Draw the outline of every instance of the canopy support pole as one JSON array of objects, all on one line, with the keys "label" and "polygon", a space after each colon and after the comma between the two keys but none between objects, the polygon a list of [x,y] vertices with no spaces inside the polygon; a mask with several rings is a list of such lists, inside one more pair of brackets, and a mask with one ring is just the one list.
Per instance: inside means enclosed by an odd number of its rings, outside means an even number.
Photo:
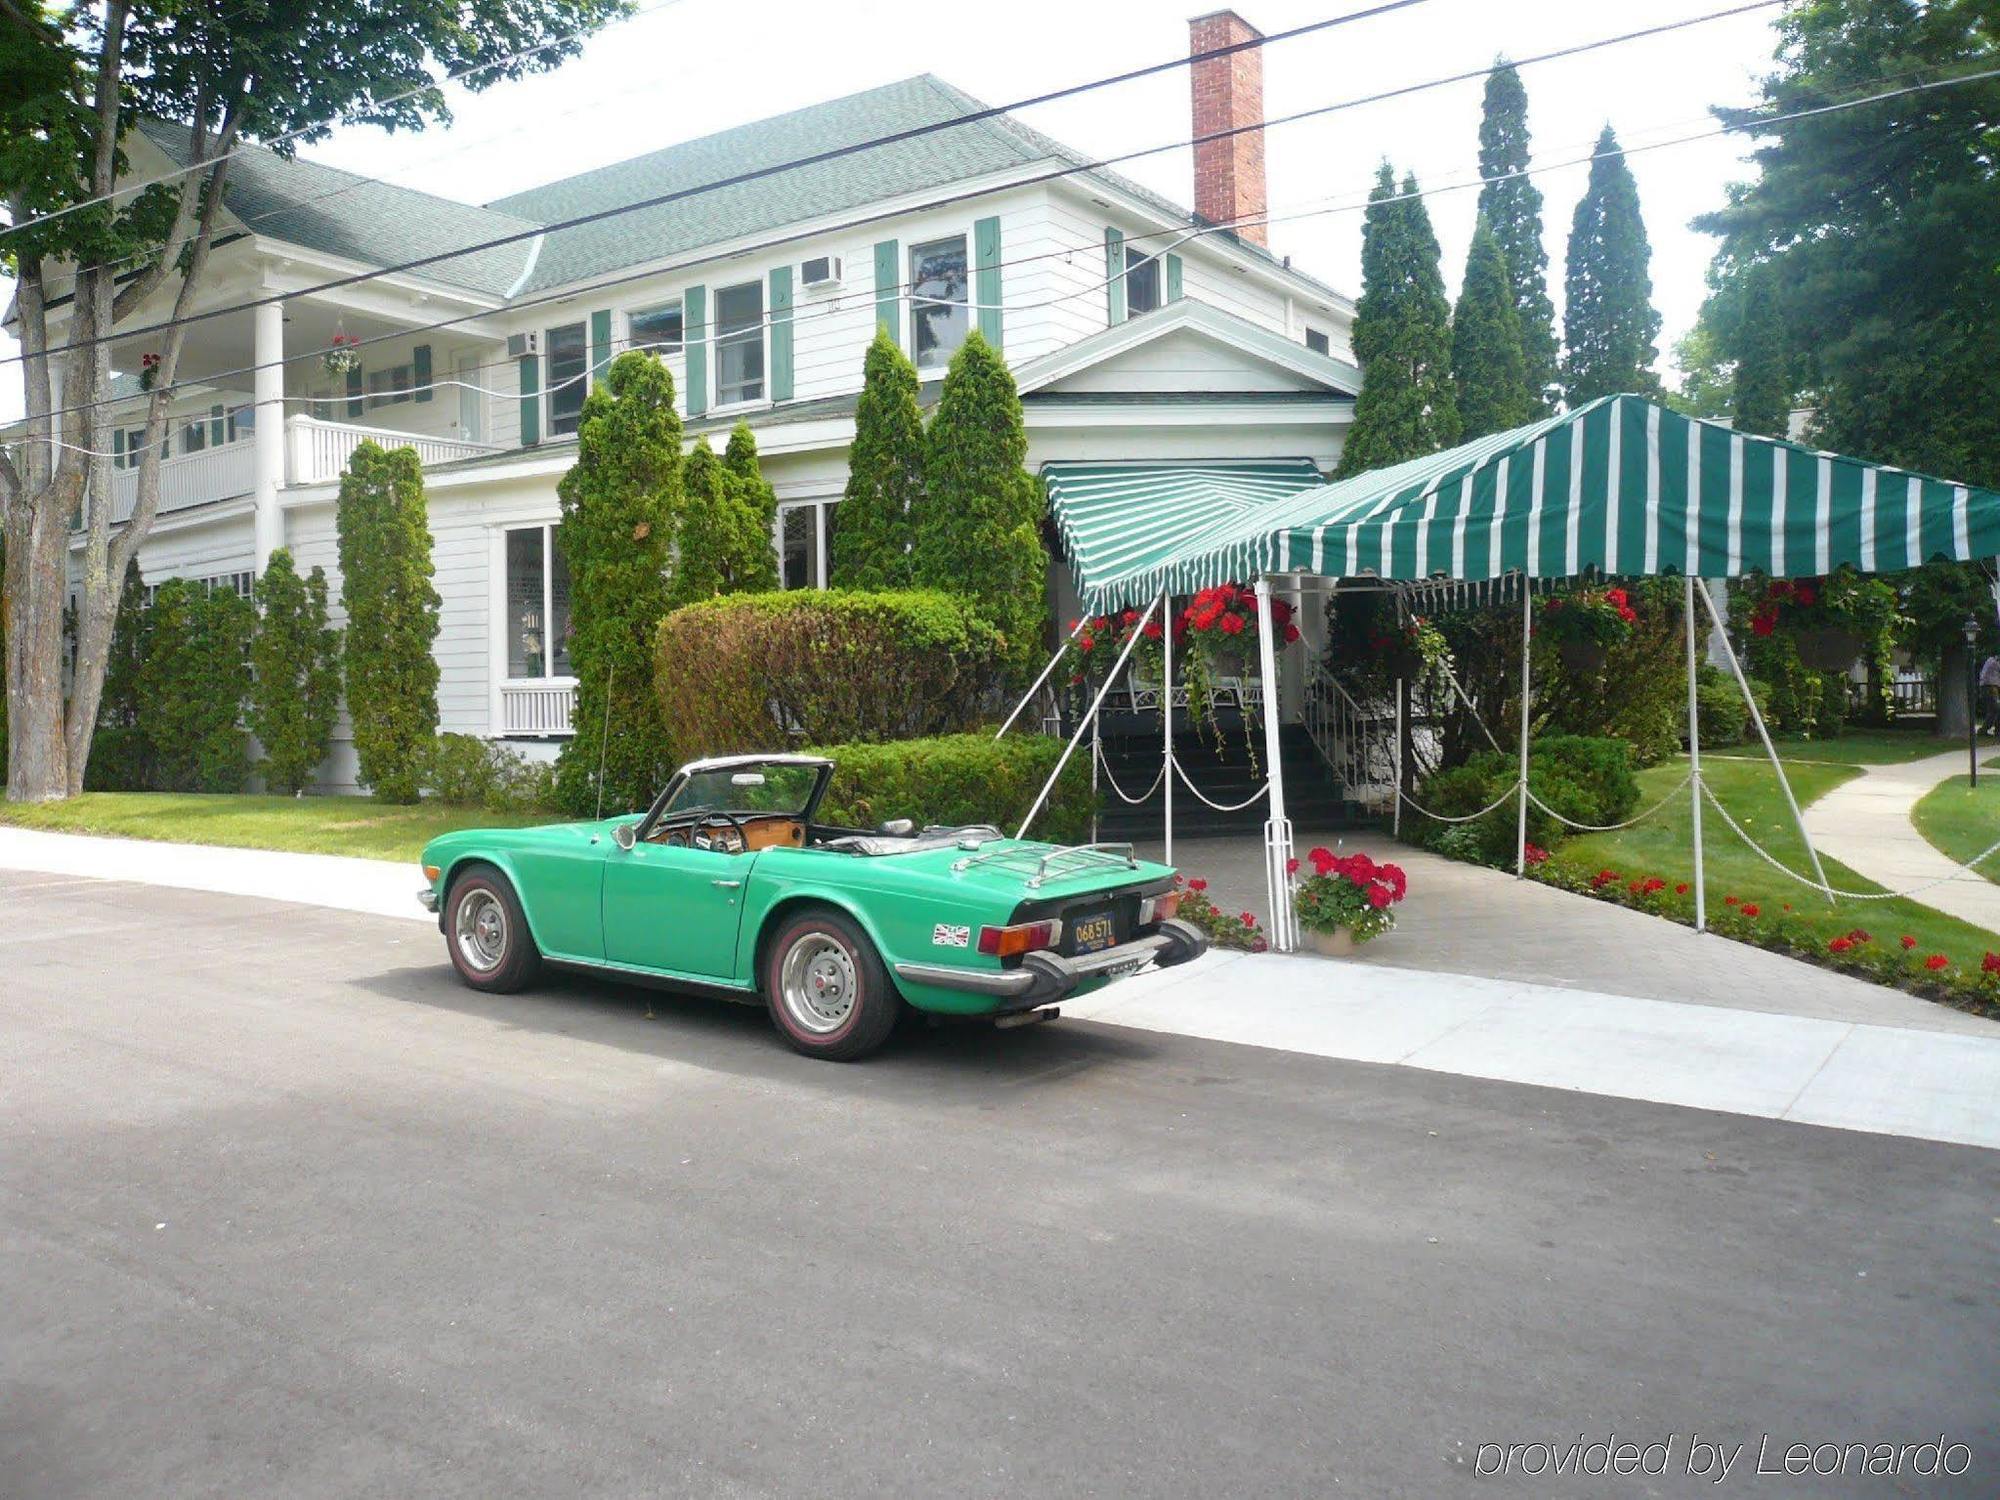
[{"label": "canopy support pole", "polygon": [[1017,831],[1015,838],[1025,838],[1026,832],[1047,801],[1063,770],[1086,732],[1094,728],[1101,704],[1127,663],[1159,603],[1158,598],[1149,604],[1143,616],[1134,626],[1126,643],[1090,704],[1083,723],[1079,724],[1067,743],[1053,770]]},{"label": "canopy support pole", "polygon": [[1033,684],[996,732],[995,740],[1001,739],[1022,712],[1041,690],[1070,644],[1082,630],[1090,618],[1087,613],[1081,615],[1071,628],[1064,642],[1052,655]]},{"label": "canopy support pole", "polygon": [[1532,597],[1526,570],[1521,573],[1522,607],[1519,757],[1518,772],[1517,857],[1517,878],[1525,878],[1528,817],[1528,783],[1527,774],[1530,741]]},{"label": "canopy support pole", "polygon": [[1262,698],[1268,795],[1268,816],[1264,831],[1271,948],[1278,952],[1292,952],[1296,946],[1294,913],[1291,908],[1288,865],[1292,855],[1292,828],[1285,811],[1280,710],[1270,579],[1267,575],[1256,578],[1254,586],[1258,616],[1258,647],[1263,686]]},{"label": "canopy support pole", "polygon": [[1702,808],[1703,797],[1700,762],[1697,674],[1697,633],[1694,577],[1690,574],[1684,577],[1688,725],[1695,930],[1699,933],[1706,931],[1705,883]]},{"label": "canopy support pole", "polygon": [[1091,753],[1091,775],[1092,805],[1090,829],[1090,842],[1097,843],[1099,836],[1100,769],[1102,761],[1100,722],[1094,714],[1090,721],[1092,746]]},{"label": "canopy support pole", "polygon": [[1778,780],[1811,863],[1815,877],[1831,906],[1838,905],[1832,895],[1818,854],[1806,829],[1801,811],[1736,654],[1725,624],[1704,579],[1696,579],[1695,584],[1716,627],[1736,680]]},{"label": "canopy support pole", "polygon": [[1170,603],[1162,617],[1162,680],[1161,684],[1163,823],[1164,864],[1173,865],[1174,752],[1173,741],[1173,640],[1172,613]]}]

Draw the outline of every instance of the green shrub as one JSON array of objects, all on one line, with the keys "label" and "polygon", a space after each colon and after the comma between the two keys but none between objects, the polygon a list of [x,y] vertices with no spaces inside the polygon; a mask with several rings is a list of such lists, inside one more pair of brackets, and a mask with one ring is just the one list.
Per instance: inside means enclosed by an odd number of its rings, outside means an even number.
[{"label": "green shrub", "polygon": [[[1703,665],[1698,672],[1697,687],[1702,745],[1719,747],[1740,744],[1753,734],[1749,708],[1733,674],[1711,665]],[[1770,684],[1750,677],[1749,686],[1759,712],[1768,718],[1772,696]]]},{"label": "green shrub", "polygon": [[[816,751],[836,761],[833,780],[819,815],[822,822],[869,829],[889,819],[909,817],[920,826],[991,823],[1012,835],[1060,758],[1064,741],[1048,736],[1013,734],[997,741],[987,733],[966,733],[894,742],[838,745]],[[1029,833],[1054,842],[1076,842],[1088,837],[1094,803],[1087,756],[1073,756]]]},{"label": "green shrub", "polygon": [[86,791],[145,791],[153,787],[152,754],[139,716],[139,687],[144,661],[148,608],[141,574],[136,561],[128,564],[109,650],[99,706],[98,720],[85,773]]},{"label": "green shrub", "polygon": [[282,793],[297,792],[310,783],[318,765],[327,755],[338,711],[340,691],[339,633],[328,626],[328,592],[324,571],[316,565],[304,579],[297,573],[289,549],[277,548],[256,585],[256,599],[262,611],[252,648],[253,679],[249,722],[263,749],[262,772],[269,790]]},{"label": "green shrub", "polygon": [[555,806],[555,764],[531,760],[508,747],[465,734],[441,733],[425,754],[421,775],[422,790],[436,800],[453,805],[482,807],[495,812],[535,812]]},{"label": "green shrub", "polygon": [[1001,647],[1000,634],[957,595],[923,591],[877,593],[804,590],[723,597],[676,610],[660,626],[655,681],[676,756],[682,760],[709,754],[787,747],[792,728],[814,743],[872,742],[969,728],[998,675]]},{"label": "green shrub", "polygon": [[138,689],[139,718],[152,758],[153,786],[162,791],[240,792],[249,773],[248,740],[241,723],[249,686],[247,651],[255,620],[254,607],[236,594],[185,580],[172,580],[158,587],[148,618]]},{"label": "green shrub", "polygon": [[[1554,734],[1531,742],[1528,786],[1546,809],[1530,801],[1527,824],[1527,840],[1544,848],[1554,847],[1569,830],[1561,820],[1600,826],[1622,821],[1636,808],[1638,797],[1631,746],[1622,739]],[[1485,750],[1458,767],[1435,773],[1422,784],[1416,798],[1426,812],[1439,815],[1419,823],[1418,838],[1440,853],[1506,868],[1515,863],[1519,803],[1511,797],[1483,816],[1472,817],[1517,782],[1516,758],[1503,752]],[[1447,818],[1473,818],[1472,822],[1446,823]]]}]

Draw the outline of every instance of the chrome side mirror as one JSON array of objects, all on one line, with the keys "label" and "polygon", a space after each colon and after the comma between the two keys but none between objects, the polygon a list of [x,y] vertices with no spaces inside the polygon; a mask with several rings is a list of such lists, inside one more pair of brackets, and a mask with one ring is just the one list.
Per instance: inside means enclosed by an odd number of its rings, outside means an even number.
[{"label": "chrome side mirror", "polygon": [[617,824],[612,831],[613,840],[619,849],[628,852],[634,848],[636,841],[636,825],[629,823]]}]

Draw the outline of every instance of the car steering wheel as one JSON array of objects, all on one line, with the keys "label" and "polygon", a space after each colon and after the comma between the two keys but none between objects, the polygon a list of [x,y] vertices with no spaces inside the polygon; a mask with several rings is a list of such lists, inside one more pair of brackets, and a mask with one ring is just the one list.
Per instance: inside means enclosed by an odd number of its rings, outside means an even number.
[{"label": "car steering wheel", "polygon": [[706,813],[697,821],[690,842],[705,841],[695,845],[713,850],[718,848],[717,841],[706,833],[710,829],[727,830],[734,836],[735,848],[721,845],[721,852],[734,853],[746,852],[748,848],[747,833],[741,819],[725,810]]}]

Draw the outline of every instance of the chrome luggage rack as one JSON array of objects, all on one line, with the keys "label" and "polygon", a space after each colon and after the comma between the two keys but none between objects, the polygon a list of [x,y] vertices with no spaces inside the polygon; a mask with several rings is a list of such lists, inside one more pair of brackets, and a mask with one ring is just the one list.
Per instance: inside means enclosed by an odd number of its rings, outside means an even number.
[{"label": "chrome luggage rack", "polygon": [[988,853],[975,853],[954,862],[950,869],[956,872],[987,864],[1028,874],[1027,887],[1034,890],[1050,880],[1108,868],[1137,869],[1137,861],[1130,842],[1116,842],[1060,847],[1043,854],[1031,847],[1014,846]]}]

